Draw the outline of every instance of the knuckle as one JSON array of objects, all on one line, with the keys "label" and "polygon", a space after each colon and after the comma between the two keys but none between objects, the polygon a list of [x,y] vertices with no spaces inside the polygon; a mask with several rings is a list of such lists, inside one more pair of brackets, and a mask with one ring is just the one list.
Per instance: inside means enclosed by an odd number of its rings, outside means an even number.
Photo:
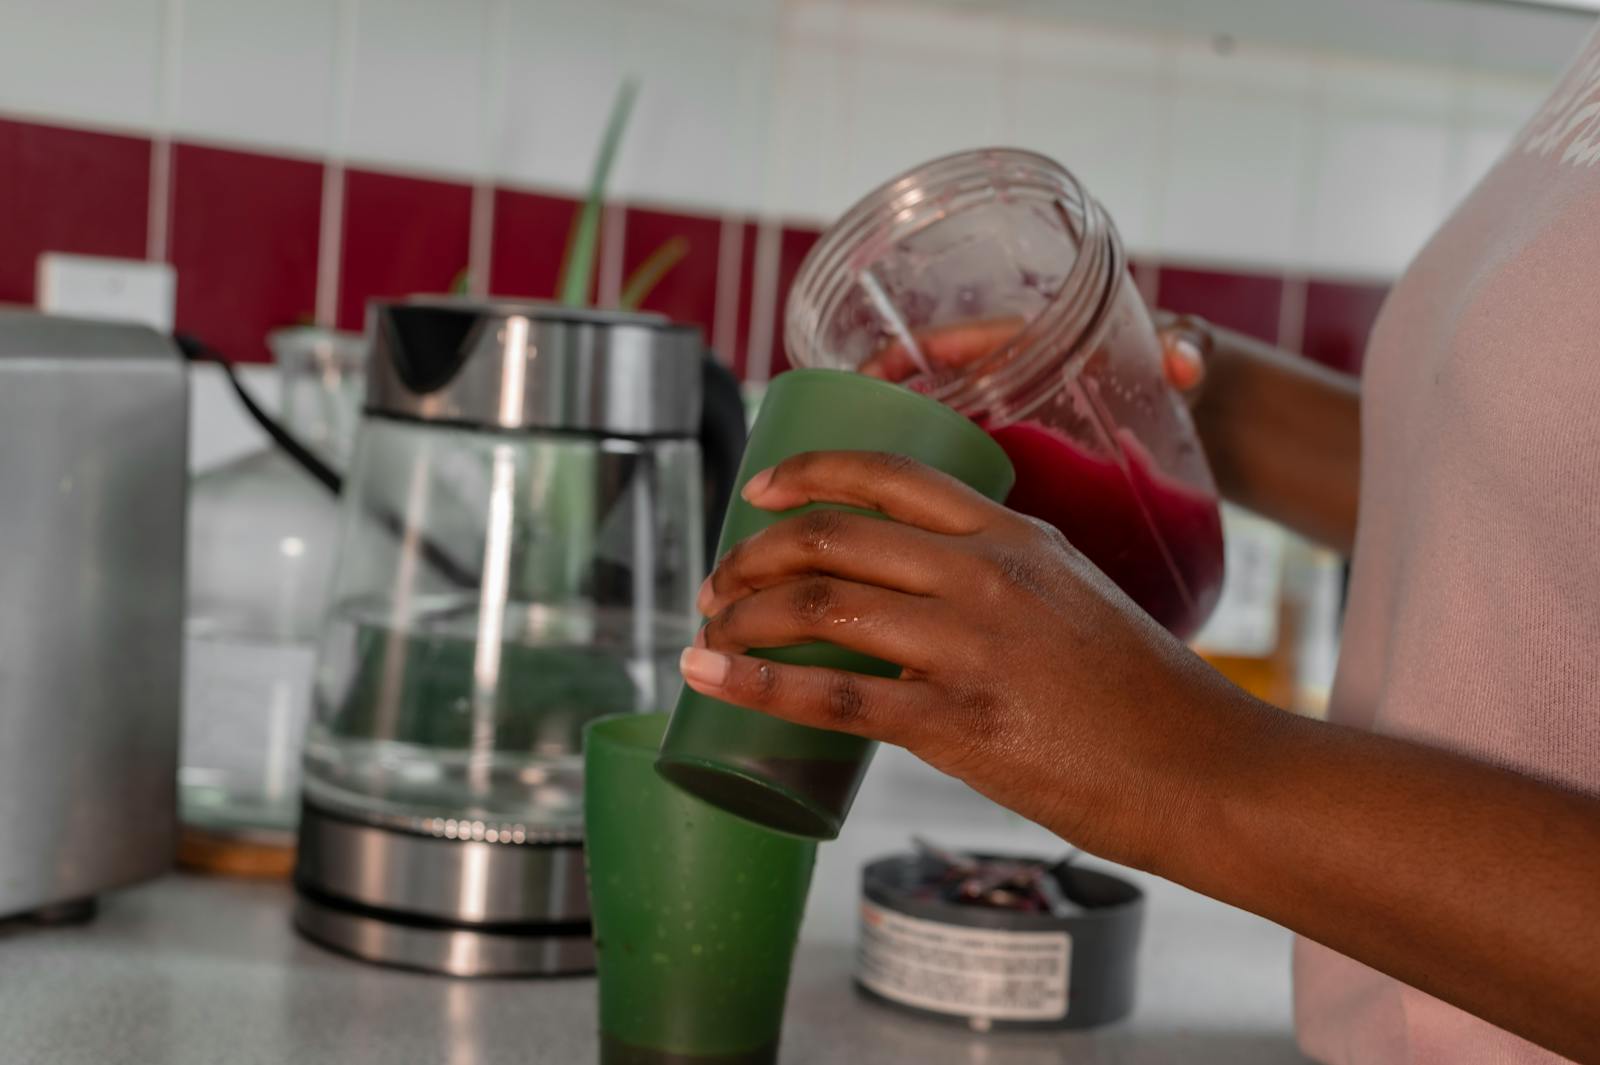
[{"label": "knuckle", "polygon": [[741,601],[734,601],[729,603],[715,616],[708,621],[705,627],[707,642],[721,642],[727,639],[741,610]]},{"label": "knuckle", "polygon": [[896,477],[914,470],[919,464],[914,458],[901,454],[883,452],[872,455],[869,461],[878,475],[889,477]]},{"label": "knuckle", "polygon": [[750,675],[750,692],[762,702],[770,702],[778,697],[778,693],[782,686],[782,681],[778,681],[778,666],[758,659],[754,669]]},{"label": "knuckle", "polygon": [[950,693],[951,701],[961,713],[965,733],[976,745],[993,740],[1000,733],[1000,704],[991,688],[981,683],[966,681],[954,686]]},{"label": "knuckle", "polygon": [[1028,551],[1010,548],[1000,550],[995,562],[999,578],[1010,588],[1018,588],[1032,592],[1041,591],[1045,582],[1044,568],[1036,557]]},{"label": "knuckle", "polygon": [[843,512],[830,509],[818,509],[803,515],[798,521],[796,532],[798,546],[806,553],[812,555],[825,554],[836,547],[839,534],[844,522]]},{"label": "knuckle", "polygon": [[746,541],[738,541],[718,561],[713,571],[713,585],[719,587],[736,583],[738,573],[742,566],[746,555]]},{"label": "knuckle", "polygon": [[1064,533],[1055,525],[1040,518],[1029,515],[1024,517],[1024,521],[1034,539],[1053,548],[1064,549],[1070,548],[1070,544]]},{"label": "knuckle", "polygon": [[816,470],[820,461],[820,455],[816,452],[803,452],[785,459],[774,471],[774,478],[792,478],[804,481],[810,477]]},{"label": "knuckle", "polygon": [[828,677],[824,693],[824,708],[830,722],[843,728],[859,724],[866,716],[865,697],[858,679],[847,673],[839,673]]},{"label": "knuckle", "polygon": [[837,598],[834,584],[829,578],[809,578],[797,583],[792,593],[791,608],[796,619],[805,624],[816,624],[828,617],[834,606]]},{"label": "knuckle", "polygon": [[778,669],[771,663],[764,660],[758,660],[750,671],[746,684],[747,692],[754,702],[765,705],[774,702],[779,696],[781,685]]}]

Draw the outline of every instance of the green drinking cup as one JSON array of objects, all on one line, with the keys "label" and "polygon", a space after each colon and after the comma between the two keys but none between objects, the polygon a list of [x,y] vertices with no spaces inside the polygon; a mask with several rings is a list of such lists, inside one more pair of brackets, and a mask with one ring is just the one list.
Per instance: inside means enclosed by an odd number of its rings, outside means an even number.
[{"label": "green drinking cup", "polygon": [[591,723],[585,730],[585,786],[586,852],[599,984],[601,1065],[774,1065],[792,959],[815,858],[815,843],[766,830],[713,808],[664,782],[652,767],[668,720],[665,713],[607,717]]},{"label": "green drinking cup", "polygon": [[[836,838],[876,746],[858,737],[792,724],[683,689],[661,749],[657,769],[666,779],[707,802],[768,828],[815,840]],[[1005,452],[975,423],[939,402],[884,381],[841,371],[806,369],[782,374],[771,383],[752,431],[738,477],[740,487],[754,475],[796,454],[821,450],[877,451],[907,456],[949,474],[996,501],[1004,501],[1015,474]],[[754,652],[757,656],[790,664],[821,666],[877,676],[898,677],[901,667],[824,643]],[[769,525],[813,507],[778,515],[759,510],[735,495],[724,520],[719,554]]]}]

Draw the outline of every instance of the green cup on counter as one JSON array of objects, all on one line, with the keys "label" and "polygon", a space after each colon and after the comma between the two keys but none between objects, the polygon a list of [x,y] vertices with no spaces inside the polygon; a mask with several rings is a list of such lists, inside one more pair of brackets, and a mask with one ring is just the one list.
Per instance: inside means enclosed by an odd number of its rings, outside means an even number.
[{"label": "green cup on counter", "polygon": [[792,959],[815,858],[815,843],[772,832],[713,808],[664,782],[652,767],[668,721],[665,713],[608,717],[591,723],[585,730],[586,851],[599,983],[601,1065],[774,1065]]},{"label": "green cup on counter", "polygon": [[[668,729],[656,767],[662,776],[693,795],[765,827],[811,839],[836,838],[876,746],[861,738],[785,722],[684,689]],[[975,423],[943,404],[894,384],[852,373],[809,369],[786,372],[771,383],[750,436],[737,481],[741,488],[752,476],[796,454],[821,450],[879,451],[910,457],[959,479],[990,498],[1003,502],[1015,475],[1003,450]],[[771,661],[840,669],[873,676],[898,677],[901,667],[823,643],[752,652]],[[719,554],[769,525],[814,507],[778,514],[759,510],[735,495],[724,520]]]}]

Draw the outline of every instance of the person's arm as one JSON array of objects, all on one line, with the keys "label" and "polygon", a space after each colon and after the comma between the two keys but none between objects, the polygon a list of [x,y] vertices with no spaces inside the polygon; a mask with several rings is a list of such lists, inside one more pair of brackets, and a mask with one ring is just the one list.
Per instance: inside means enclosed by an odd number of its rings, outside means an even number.
[{"label": "person's arm", "polygon": [[1353,544],[1359,491],[1360,443],[1359,387],[1356,379],[1245,336],[1195,319],[1177,318],[1164,331],[1171,377],[1173,339],[1191,337],[1205,368],[1192,409],[1196,425],[1221,493],[1227,498],[1347,555]]},{"label": "person's arm", "polygon": [[[1283,714],[1234,687],[1142,612],[1054,530],[1007,510],[936,472],[885,456],[833,453],[801,456],[751,480],[745,494],[755,506],[781,511],[821,501],[883,512],[892,522],[826,509],[786,519],[738,546],[709,579],[699,605],[710,620],[683,662],[686,682],[703,693],[797,722],[893,742],[1095,854],[1143,868],[1256,912],[1567,1056],[1600,1063],[1600,800],[1428,748]],[[903,665],[901,678],[885,679],[763,661],[744,651],[822,640]]]}]

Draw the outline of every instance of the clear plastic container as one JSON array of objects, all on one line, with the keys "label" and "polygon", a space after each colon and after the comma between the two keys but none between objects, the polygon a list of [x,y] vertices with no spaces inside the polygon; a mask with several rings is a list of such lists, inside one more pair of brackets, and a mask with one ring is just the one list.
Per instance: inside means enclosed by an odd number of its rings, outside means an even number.
[{"label": "clear plastic container", "polygon": [[[316,646],[333,572],[339,525],[339,500],[276,446],[270,445],[195,477],[190,490],[183,744],[179,812],[187,829],[287,848],[292,846],[299,802],[300,748],[309,712]],[[360,335],[297,327],[269,336],[282,384],[281,422],[328,463],[342,467],[350,449],[363,381],[364,349]]]},{"label": "clear plastic container", "polygon": [[1118,234],[1104,210],[1068,171],[1048,158],[1020,150],[990,149],[947,156],[914,169],[873,191],[835,223],[805,259],[789,297],[785,342],[795,365],[860,371],[903,383],[976,419],[1009,454],[1018,477],[1008,505],[1055,525],[1139,605],[1175,634],[1187,637],[1203,624],[1220,594],[1224,565],[1217,493],[1186,407],[1164,380],[1159,340],[1131,277]]}]

